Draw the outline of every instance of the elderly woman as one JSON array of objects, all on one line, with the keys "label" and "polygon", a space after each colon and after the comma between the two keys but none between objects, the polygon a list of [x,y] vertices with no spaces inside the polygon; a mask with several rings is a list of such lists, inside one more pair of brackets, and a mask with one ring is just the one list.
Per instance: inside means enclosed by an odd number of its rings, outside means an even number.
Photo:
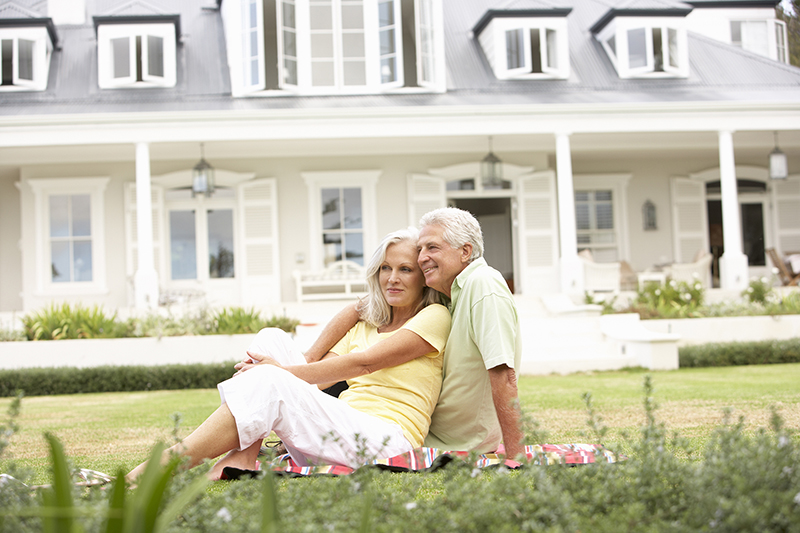
[{"label": "elderly woman", "polygon": [[[273,330],[261,330],[249,354],[253,364],[240,364],[234,377],[218,385],[223,404],[188,437],[168,450],[188,457],[190,467],[229,451],[208,475],[217,480],[226,465],[252,470],[263,438],[275,431],[297,464],[323,463],[355,466],[364,461],[364,457],[387,457],[404,453],[422,445],[440,391],[442,379],[442,355],[450,327],[450,315],[445,307],[437,303],[439,294],[426,286],[422,272],[417,263],[417,230],[410,228],[387,235],[367,266],[368,295],[359,306],[360,320],[321,361],[308,364],[289,339]],[[350,388],[337,399],[322,392],[317,385],[347,379]],[[144,470],[145,462],[127,474],[130,481],[136,479]]]}]

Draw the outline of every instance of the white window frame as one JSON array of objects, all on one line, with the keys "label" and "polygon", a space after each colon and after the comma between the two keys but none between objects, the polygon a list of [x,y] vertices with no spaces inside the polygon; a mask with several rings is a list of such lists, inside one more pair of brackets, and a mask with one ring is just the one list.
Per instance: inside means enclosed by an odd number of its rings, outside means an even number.
[{"label": "white window frame", "polygon": [[324,188],[361,188],[364,261],[365,266],[377,244],[375,230],[377,224],[376,207],[376,186],[382,171],[378,170],[360,170],[354,171],[301,172],[301,174],[308,187],[309,213],[310,227],[309,240],[311,244],[309,266],[313,270],[318,270],[324,268],[321,192]]},{"label": "white window frame", "polygon": [[[114,88],[171,87],[176,86],[176,44],[175,25],[171,23],[157,23],[153,24],[102,24],[98,26],[97,34],[98,44],[98,81],[101,89]],[[112,61],[113,55],[112,39],[128,38],[130,42],[129,48],[130,60],[130,75],[123,78],[114,78]],[[164,77],[154,76],[148,73],[148,35],[163,38],[163,61]],[[135,45],[136,37],[141,37],[142,45],[141,51],[142,73],[142,81],[136,81],[137,50]]]},{"label": "white window frame", "polygon": [[[222,198],[213,196],[209,198],[202,196],[191,198],[171,200],[165,197],[170,190],[166,190],[165,194],[163,227],[165,228],[165,254],[164,270],[161,275],[165,285],[171,288],[194,288],[201,285],[207,292],[216,285],[235,285],[241,277],[240,273],[242,268],[240,251],[239,208],[237,198],[232,190],[232,196]],[[172,264],[169,259],[172,244],[171,237],[170,212],[175,211],[187,211],[194,210],[195,231],[196,277],[188,279],[172,279]],[[233,240],[234,268],[233,277],[225,278],[214,278],[210,277],[209,252],[208,244],[209,232],[207,213],[215,210],[230,210],[232,214]]]},{"label": "white window frame", "polygon": [[[616,19],[597,34],[596,38],[609,56],[620,78],[684,78],[689,76],[688,42],[684,19],[675,17],[621,17]],[[628,31],[643,29],[645,33],[645,43],[646,65],[641,67],[631,67],[629,62],[630,56],[628,37]],[[655,71],[655,62],[653,36],[653,29],[661,29],[663,71]],[[670,30],[676,32],[677,48],[677,66],[671,66],[671,53],[669,43],[669,36]],[[612,50],[608,42],[613,36],[616,50]]]},{"label": "white window frame", "polygon": [[311,52],[310,7],[309,1],[293,1],[295,8],[295,38],[297,54],[297,85],[286,83],[286,72],[284,46],[283,1],[278,1],[276,6],[278,26],[278,61],[281,88],[301,94],[369,94],[402,87],[404,83],[403,62],[401,0],[393,0],[395,19],[395,51],[397,79],[386,83],[381,82],[381,62],[379,36],[378,0],[363,0],[365,51],[365,73],[366,83],[362,85],[344,85],[342,41],[343,32],[340,14],[343,0],[332,0],[334,50],[333,48],[334,85],[326,86],[313,86],[311,72],[312,57]]},{"label": "white window frame", "polygon": [[[784,63],[789,63],[789,55],[787,30],[785,22],[772,18],[766,18],[748,17],[732,17],[729,22],[728,26],[729,36],[729,42],[733,45],[753,53]],[[742,35],[742,41],[734,44],[733,37],[732,27],[734,23],[747,24],[765,24],[766,38],[766,54],[749,46]],[[781,28],[783,42],[779,42],[778,27]]]},{"label": "white window frame", "polygon": [[[481,33],[479,39],[498,79],[568,79],[570,70],[567,21],[565,17],[531,17],[529,18],[494,18]],[[522,67],[514,68],[507,68],[507,32],[521,30],[523,39],[522,51],[523,55]],[[540,41],[539,49],[542,72],[538,73],[532,72],[533,64],[531,40],[532,29],[538,29]],[[549,48],[551,44],[547,37],[547,32],[555,32],[556,65],[549,65]]]},{"label": "white window frame", "polygon": [[[54,179],[29,179],[27,182],[34,194],[35,239],[36,251],[35,259],[37,296],[60,296],[67,295],[108,294],[106,275],[105,217],[104,194],[110,178],[72,178]],[[92,262],[92,281],[52,282],[49,228],[50,224],[50,197],[58,195],[80,195],[87,193],[90,197],[91,221]]]},{"label": "white window frame", "polygon": [[600,174],[598,175],[575,175],[573,179],[574,193],[581,192],[610,190],[612,194],[613,221],[615,236],[614,246],[607,246],[603,245],[597,246],[582,244],[578,244],[578,250],[585,248],[615,248],[617,256],[616,261],[629,260],[629,243],[627,207],[628,203],[627,196],[628,184],[633,175],[629,174]]},{"label": "white window frame", "polygon": [[[12,85],[0,85],[0,91],[6,92],[19,91],[43,91],[47,88],[50,60],[52,52],[52,43],[45,27],[23,27],[19,28],[0,28],[0,41],[12,40]],[[32,63],[32,72],[33,80],[19,79],[19,43],[21,39],[33,42]],[[2,73],[2,64],[0,64],[0,77]]]}]

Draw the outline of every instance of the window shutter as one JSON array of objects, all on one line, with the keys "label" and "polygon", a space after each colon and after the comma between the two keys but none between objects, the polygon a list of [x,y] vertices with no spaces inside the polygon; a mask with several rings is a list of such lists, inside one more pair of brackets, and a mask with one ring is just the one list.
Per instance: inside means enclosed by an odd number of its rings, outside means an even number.
[{"label": "window shutter", "polygon": [[243,303],[248,306],[258,306],[281,301],[277,230],[278,226],[277,186],[274,178],[252,180],[238,186],[240,225],[240,241],[239,252],[241,268]]},{"label": "window shutter", "polygon": [[409,188],[409,224],[413,226],[417,226],[421,217],[426,213],[435,209],[441,208],[447,206],[445,187],[445,182],[443,179],[422,175],[413,174],[409,176],[408,190]]},{"label": "window shutter", "polygon": [[[136,187],[135,182],[125,183],[124,194],[124,212],[126,256],[126,274],[131,282],[138,267],[138,243],[137,226]],[[162,187],[151,184],[151,200],[153,235],[153,249],[154,267],[160,278],[163,278],[162,262],[166,256],[163,252],[164,232],[164,192]],[[134,294],[131,292],[131,302]],[[129,287],[133,288],[131,283]]]},{"label": "window shutter", "polygon": [[559,274],[558,270],[559,256],[557,210],[555,175],[552,171],[543,171],[520,179],[518,183],[518,195],[519,245],[519,262],[522,272],[521,281],[523,294],[551,292],[558,290],[559,284]]},{"label": "window shutter", "polygon": [[709,246],[708,237],[708,222],[705,183],[684,178],[671,178],[673,238],[674,258],[675,262],[692,262],[695,256],[699,250],[708,250]]},{"label": "window shutter", "polygon": [[800,252],[800,178],[793,177],[782,181],[774,181],[771,188],[772,202],[775,207],[775,216],[777,231],[777,250],[783,254]]}]

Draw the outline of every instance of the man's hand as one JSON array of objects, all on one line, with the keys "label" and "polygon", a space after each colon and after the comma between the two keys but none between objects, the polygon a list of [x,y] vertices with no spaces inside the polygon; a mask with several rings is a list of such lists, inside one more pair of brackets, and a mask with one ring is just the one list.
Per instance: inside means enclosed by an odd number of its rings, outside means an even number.
[{"label": "man's hand", "polygon": [[247,351],[248,357],[241,362],[236,364],[234,368],[238,371],[233,375],[236,376],[260,364],[270,364],[278,367],[283,368],[276,360],[269,356]]}]

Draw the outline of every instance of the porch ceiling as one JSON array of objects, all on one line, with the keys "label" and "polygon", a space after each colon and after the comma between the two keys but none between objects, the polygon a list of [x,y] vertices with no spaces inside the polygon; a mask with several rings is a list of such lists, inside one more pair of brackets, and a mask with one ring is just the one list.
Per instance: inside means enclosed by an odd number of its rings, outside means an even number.
[{"label": "porch ceiling", "polygon": [[[358,137],[327,139],[278,139],[223,141],[205,141],[205,156],[209,161],[230,159],[279,158],[318,156],[365,156],[427,154],[472,154],[485,152],[488,147],[487,135],[466,134],[459,136],[454,135],[403,137]],[[654,133],[631,132],[627,133],[576,133],[571,136],[571,148],[574,157],[611,158],[624,154],[629,158],[645,157],[654,152],[697,152],[717,151],[718,141],[717,132],[668,132]],[[51,164],[95,162],[134,162],[134,144],[83,144],[44,146],[0,147],[0,167]],[[493,133],[493,150],[502,157],[503,153],[555,153],[555,137],[551,134],[501,134]],[[199,140],[174,142],[153,142],[150,146],[151,161],[195,160],[199,158]],[[737,155],[748,157],[769,153],[774,147],[773,131],[747,131],[734,133],[734,145]],[[800,129],[779,132],[778,145],[790,157],[800,157]]]}]

